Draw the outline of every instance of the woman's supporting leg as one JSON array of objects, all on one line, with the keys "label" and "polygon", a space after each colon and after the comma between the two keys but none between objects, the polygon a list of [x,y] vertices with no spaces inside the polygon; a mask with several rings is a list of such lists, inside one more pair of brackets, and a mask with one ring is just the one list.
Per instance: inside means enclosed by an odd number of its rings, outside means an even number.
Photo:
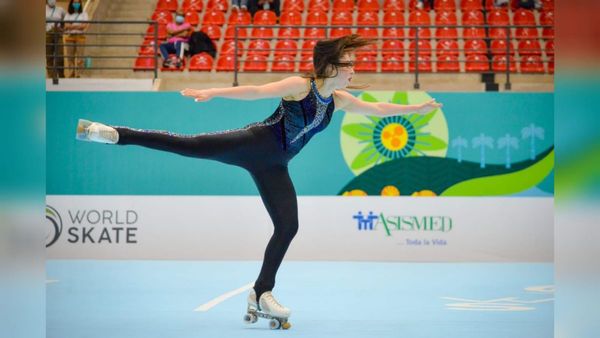
[{"label": "woman's supporting leg", "polygon": [[264,256],[263,264],[258,278],[255,283],[254,288],[258,301],[262,293],[272,290],[275,284],[275,277],[278,269],[292,240],[298,231],[298,222],[297,199],[295,190],[292,182],[289,176],[287,166],[276,166],[271,168],[251,172],[253,178],[257,186],[264,204],[274,224],[274,232],[267,246]]}]

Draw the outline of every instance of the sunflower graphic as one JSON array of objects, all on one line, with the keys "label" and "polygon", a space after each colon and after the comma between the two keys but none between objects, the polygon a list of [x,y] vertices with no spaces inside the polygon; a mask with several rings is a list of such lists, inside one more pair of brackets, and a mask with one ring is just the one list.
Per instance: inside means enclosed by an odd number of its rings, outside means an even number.
[{"label": "sunflower graphic", "polygon": [[[357,175],[378,164],[405,157],[419,156],[446,157],[448,145],[448,128],[442,109],[437,109],[426,115],[419,115],[415,114],[398,116],[391,116],[382,118],[355,114],[346,114],[342,122],[341,135],[341,146],[344,158],[351,171]],[[359,95],[360,99],[369,102],[389,102],[401,104],[416,104],[431,100],[430,96],[424,92],[381,92],[364,92]]]}]

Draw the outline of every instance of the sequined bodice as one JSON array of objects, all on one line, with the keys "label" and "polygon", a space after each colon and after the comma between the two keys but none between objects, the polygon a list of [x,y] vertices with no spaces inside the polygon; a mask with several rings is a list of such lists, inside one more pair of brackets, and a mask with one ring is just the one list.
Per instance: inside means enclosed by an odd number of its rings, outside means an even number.
[{"label": "sequined bodice", "polygon": [[299,152],[309,141],[315,134],[325,129],[330,122],[334,109],[333,96],[325,98],[320,95],[316,87],[314,80],[311,80],[311,88],[306,97],[298,101],[288,101],[282,99],[278,107],[272,115],[262,123],[270,127],[277,137],[283,149],[294,154]]}]

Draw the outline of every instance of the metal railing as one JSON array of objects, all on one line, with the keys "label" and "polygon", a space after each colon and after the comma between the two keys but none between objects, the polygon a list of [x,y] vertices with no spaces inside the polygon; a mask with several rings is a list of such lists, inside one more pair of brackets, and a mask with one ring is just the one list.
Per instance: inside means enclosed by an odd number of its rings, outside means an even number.
[{"label": "metal railing", "polygon": [[[46,65],[51,74],[53,84],[59,84],[59,71],[63,71],[67,69],[74,70],[133,70],[135,66],[126,67],[110,66],[103,66],[99,67],[86,65],[80,66],[74,63],[74,66],[67,67],[60,65],[59,58],[74,60],[80,58],[84,60],[92,60],[96,59],[107,60],[146,59],[154,59],[153,66],[154,80],[158,79],[158,40],[158,23],[155,21],[100,21],[96,20],[68,21],[70,23],[90,25],[86,31],[75,35],[90,37],[95,37],[98,43],[85,43],[81,44],[73,43],[65,43],[61,37],[70,33],[64,31],[64,24],[67,22],[59,20],[46,20],[47,24],[53,24],[60,29],[48,32],[52,37],[51,42],[46,44],[47,47],[52,45],[53,55],[46,58],[52,60],[51,64]],[[148,56],[138,55],[137,50],[144,44],[123,43],[111,44],[105,43],[101,43],[99,37],[114,36],[139,36],[148,39],[147,28],[150,25],[154,27],[154,31],[151,39],[153,46],[153,54]],[[139,25],[144,29],[139,32],[95,32],[93,31],[103,25],[123,26],[128,25]],[[118,48],[124,50],[123,54],[128,50],[132,48],[136,49],[135,54],[129,55],[94,55],[89,48],[106,48],[108,47]],[[86,52],[86,55],[59,55],[59,48],[82,46]]]},{"label": "metal railing", "polygon": [[[276,37],[258,37],[246,36],[242,37],[238,30],[243,29],[269,28],[274,29],[321,29],[325,31],[325,38],[330,38],[332,30],[340,28],[354,30],[358,30],[363,28],[380,29],[392,28],[413,30],[414,34],[410,36],[403,34],[401,38],[391,37],[379,37],[373,39],[375,43],[380,44],[386,40],[408,40],[410,44],[413,40],[416,48],[388,49],[377,48],[387,55],[395,51],[402,55],[402,62],[408,62],[408,72],[401,73],[414,73],[414,82],[413,86],[416,90],[420,88],[419,76],[424,70],[419,64],[419,56],[431,56],[430,61],[438,64],[446,62],[437,57],[442,54],[432,48],[425,51],[421,50],[419,42],[424,40],[431,41],[447,40],[464,41],[482,39],[486,45],[484,54],[488,57],[488,61],[481,61],[488,65],[487,70],[479,73],[505,74],[505,89],[510,90],[511,86],[510,77],[513,60],[515,65],[521,60],[522,56],[512,57],[525,49],[511,48],[513,41],[530,40],[551,40],[537,34],[533,38],[517,37],[513,30],[520,28],[531,28],[536,29],[553,28],[553,26],[543,25],[418,25],[330,25],[326,26],[320,25],[236,25],[234,33],[234,73],[233,86],[239,85],[238,78],[238,73],[243,72],[240,68],[240,63],[243,64],[249,61],[245,58],[240,58],[239,54],[243,54],[251,48],[244,48],[240,51],[238,47],[238,41],[255,40],[287,40],[291,39],[300,40],[319,40],[319,38],[310,37]],[[500,55],[491,51],[491,41],[500,39],[489,38],[490,29],[504,29],[506,48],[505,58],[506,62],[504,71],[494,71],[493,62],[493,56]],[[457,29],[457,37],[436,37],[433,33],[427,37],[422,37],[419,32],[425,29],[438,29],[447,27]],[[467,29],[470,28],[483,29],[485,34],[481,37],[459,37],[458,29]],[[444,49],[444,53],[453,52],[459,55],[476,54],[481,53],[470,53],[468,49],[459,48],[457,49]],[[266,52],[269,56],[272,50],[277,52],[277,48],[259,49],[254,48],[251,52]],[[466,65],[467,57],[454,60]],[[383,57],[372,61],[381,64],[386,61]],[[464,73],[459,70],[458,72],[446,71],[437,73]],[[296,57],[293,62],[297,64],[303,62]],[[542,62],[548,63],[550,59],[545,57]],[[276,59],[268,59],[264,62],[274,62]],[[403,56],[409,54],[408,60]],[[546,51],[542,46],[541,51]]]}]

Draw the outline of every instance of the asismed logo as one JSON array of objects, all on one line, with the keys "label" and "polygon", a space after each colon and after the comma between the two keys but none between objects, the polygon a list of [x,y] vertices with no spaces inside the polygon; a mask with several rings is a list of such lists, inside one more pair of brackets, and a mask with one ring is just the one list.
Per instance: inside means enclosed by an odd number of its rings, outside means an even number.
[{"label": "asismed logo", "polygon": [[373,230],[374,228],[374,221],[378,219],[378,216],[376,215],[371,211],[370,210],[368,215],[363,215],[362,211],[359,211],[358,214],[354,215],[353,214],[353,218],[357,220],[358,228],[358,230]]},{"label": "asismed logo", "polygon": [[49,222],[50,227],[46,239],[46,247],[49,247],[55,243],[59,238],[62,232],[63,226],[62,218],[56,209],[48,205],[46,207],[46,218]]}]

